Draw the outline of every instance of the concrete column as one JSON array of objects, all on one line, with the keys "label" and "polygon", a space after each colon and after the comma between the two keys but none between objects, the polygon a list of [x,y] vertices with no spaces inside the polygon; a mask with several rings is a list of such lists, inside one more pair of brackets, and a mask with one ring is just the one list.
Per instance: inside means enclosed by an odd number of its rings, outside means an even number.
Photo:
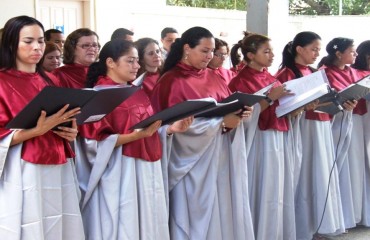
[{"label": "concrete column", "polygon": [[289,29],[289,0],[247,0],[247,31],[252,32],[258,33],[263,35],[267,35],[272,41],[275,56],[274,60],[273,65],[269,68],[270,72],[274,74],[277,70],[278,66],[281,62],[281,54],[283,49],[287,42],[292,41],[290,33],[292,29]]},{"label": "concrete column", "polygon": [[289,0],[247,0],[247,30],[252,32],[261,33],[259,34],[269,35],[277,30],[281,31],[284,27],[288,21],[289,11]]}]

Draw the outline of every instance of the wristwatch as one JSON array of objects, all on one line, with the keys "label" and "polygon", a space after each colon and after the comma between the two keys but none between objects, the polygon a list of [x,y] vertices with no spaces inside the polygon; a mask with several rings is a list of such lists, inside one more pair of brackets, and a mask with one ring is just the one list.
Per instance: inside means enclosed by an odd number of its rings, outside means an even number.
[{"label": "wristwatch", "polygon": [[267,104],[272,105],[274,102],[272,99],[267,96],[266,95],[265,100],[269,103]]}]

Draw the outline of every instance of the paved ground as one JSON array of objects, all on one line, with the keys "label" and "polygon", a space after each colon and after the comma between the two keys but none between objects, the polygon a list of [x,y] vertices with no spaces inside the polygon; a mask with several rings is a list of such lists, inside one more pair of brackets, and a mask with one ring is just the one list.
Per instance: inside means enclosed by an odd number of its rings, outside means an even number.
[{"label": "paved ground", "polygon": [[348,233],[342,234],[338,236],[334,237],[326,238],[323,239],[332,240],[370,240],[370,228],[368,227],[364,227],[360,226],[353,229],[349,229]]}]

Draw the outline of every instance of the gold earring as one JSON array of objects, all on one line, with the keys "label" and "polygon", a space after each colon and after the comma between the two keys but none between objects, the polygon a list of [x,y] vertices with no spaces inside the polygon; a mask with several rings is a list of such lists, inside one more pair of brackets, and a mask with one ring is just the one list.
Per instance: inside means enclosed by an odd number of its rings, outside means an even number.
[{"label": "gold earring", "polygon": [[185,58],[183,59],[187,60],[188,58],[188,54],[185,54]]}]

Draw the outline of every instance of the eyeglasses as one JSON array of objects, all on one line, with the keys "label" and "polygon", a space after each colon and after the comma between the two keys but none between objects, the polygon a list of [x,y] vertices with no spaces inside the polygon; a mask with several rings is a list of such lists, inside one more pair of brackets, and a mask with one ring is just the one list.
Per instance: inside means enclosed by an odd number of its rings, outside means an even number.
[{"label": "eyeglasses", "polygon": [[228,56],[228,54],[216,53],[214,53],[214,57],[215,55],[216,57],[226,59]]},{"label": "eyeglasses", "polygon": [[76,45],[78,46],[85,50],[87,50],[91,48],[98,49],[100,48],[99,44],[95,43],[91,43],[93,44],[86,44]]}]

